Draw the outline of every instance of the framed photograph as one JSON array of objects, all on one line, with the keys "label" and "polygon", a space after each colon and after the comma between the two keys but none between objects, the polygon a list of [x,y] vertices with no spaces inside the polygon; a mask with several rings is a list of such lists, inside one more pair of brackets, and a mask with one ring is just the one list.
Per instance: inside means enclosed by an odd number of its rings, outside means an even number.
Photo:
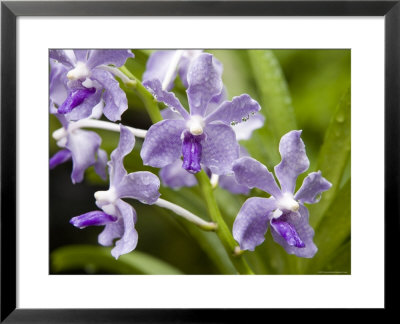
[{"label": "framed photograph", "polygon": [[396,1],[227,1],[25,2],[6,1],[1,4],[1,187],[1,322],[132,322],[209,321],[224,322],[233,320],[237,313],[289,308],[391,308],[394,302],[387,297],[396,280],[388,262],[396,251],[392,242],[398,233],[399,96],[399,57],[400,4]]}]

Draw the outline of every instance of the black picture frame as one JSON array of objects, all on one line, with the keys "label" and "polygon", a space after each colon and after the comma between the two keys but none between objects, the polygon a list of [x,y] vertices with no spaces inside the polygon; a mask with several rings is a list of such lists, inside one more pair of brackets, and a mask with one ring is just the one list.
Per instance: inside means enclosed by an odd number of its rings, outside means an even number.
[{"label": "black picture frame", "polygon": [[1,8],[1,162],[1,323],[84,323],[171,322],[233,322],[240,318],[237,315],[251,313],[252,319],[268,310],[220,309],[208,310],[178,309],[16,309],[16,207],[16,165],[17,161],[16,152],[16,80],[16,39],[17,35],[16,20],[19,16],[211,16],[384,16],[385,22],[385,214],[385,309],[393,309],[397,300],[391,297],[399,282],[395,267],[388,265],[398,253],[397,245],[392,242],[399,237],[399,218],[400,204],[399,185],[400,177],[399,166],[400,144],[399,128],[400,118],[400,0],[384,1],[108,1],[96,2],[95,7],[91,1],[2,1]]}]

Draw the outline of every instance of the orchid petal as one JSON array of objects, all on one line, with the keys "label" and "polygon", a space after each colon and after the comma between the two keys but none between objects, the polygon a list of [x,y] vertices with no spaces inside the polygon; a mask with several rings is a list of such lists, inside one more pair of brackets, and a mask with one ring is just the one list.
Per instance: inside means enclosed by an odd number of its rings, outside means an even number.
[{"label": "orchid petal", "polygon": [[101,49],[103,50],[89,50],[87,64],[87,68],[92,69],[100,65],[107,65],[111,64],[117,67],[124,65],[127,59],[131,57],[132,58],[134,57],[133,53],[129,50],[125,49],[115,50],[111,50],[107,49],[107,50]]},{"label": "orchid petal", "polygon": [[179,159],[181,155],[182,142],[181,135],[185,128],[185,120],[163,120],[151,126],[146,135],[140,154],[144,164],[159,168],[167,165]]},{"label": "orchid petal", "polygon": [[70,68],[75,66],[76,62],[76,59],[74,54],[72,50],[62,50],[50,49],[49,52],[49,57]]},{"label": "orchid petal", "polygon": [[127,173],[124,167],[123,162],[124,157],[130,153],[133,149],[135,144],[135,138],[128,128],[120,124],[120,138],[118,146],[111,154],[111,161],[108,162],[110,178],[110,185],[113,186],[118,185],[122,179]]},{"label": "orchid petal", "polygon": [[100,149],[99,149],[97,153],[97,159],[94,165],[95,171],[103,180],[106,180],[107,176],[106,170],[107,166],[108,159],[107,154],[104,150]]},{"label": "orchid petal", "polygon": [[84,173],[87,168],[95,163],[96,159],[95,157],[101,142],[100,136],[94,132],[77,129],[72,132],[68,136],[66,147],[71,153],[72,158],[73,162],[73,169],[71,177],[73,183],[80,183],[83,179]]},{"label": "orchid petal", "polygon": [[147,171],[140,171],[138,172],[131,173],[123,177],[122,181],[116,185],[115,189],[118,197],[121,198],[130,198],[138,200],[143,203],[148,204],[153,204],[159,198],[160,194],[159,192],[160,182],[157,176]]},{"label": "orchid petal", "polygon": [[249,157],[242,157],[235,161],[233,165],[233,170],[235,174],[237,182],[244,185],[248,186],[250,189],[255,187],[267,192],[277,198],[278,198],[282,195],[278,186],[271,172],[262,164],[258,161],[253,158]]},{"label": "orchid petal", "polygon": [[251,115],[259,111],[261,108],[257,101],[253,100],[249,95],[243,93],[243,95],[235,97],[230,101],[226,101],[221,104],[217,109],[205,118],[205,122],[208,123],[214,121],[221,121],[229,125],[232,123],[235,124],[247,121]]},{"label": "orchid petal", "polygon": [[[157,79],[162,84],[173,60],[176,53],[176,50],[159,50],[161,51],[156,51],[151,54],[146,64],[146,70],[143,74],[142,78],[142,82],[149,81]],[[165,90],[170,91],[173,87],[177,72],[175,68],[175,72],[167,86],[166,85]]]},{"label": "orchid petal", "polygon": [[243,140],[247,140],[251,138],[253,131],[262,127],[263,127],[265,121],[265,117],[261,114],[257,112],[254,116],[250,116],[249,120],[237,124],[232,127],[235,132],[237,141]]},{"label": "orchid petal", "polygon": [[161,169],[159,174],[162,181],[163,185],[171,188],[176,189],[183,187],[191,187],[196,185],[197,181],[194,175],[182,168],[182,160],[179,159],[174,162],[166,166]]},{"label": "orchid petal", "polygon": [[319,171],[317,172],[313,172],[308,175],[304,180],[302,185],[296,194],[294,198],[302,203],[307,203],[311,204],[319,202],[319,197],[321,193],[330,189],[332,184],[322,177],[321,172]]},{"label": "orchid petal", "polygon": [[121,89],[117,80],[113,76],[110,72],[104,70],[98,69],[94,69],[91,75],[91,79],[98,81],[102,85],[105,90],[103,94],[103,100],[105,101],[105,105],[103,109],[104,114],[109,120],[114,121],[121,120],[121,115],[128,109],[128,105],[127,98],[125,92]]},{"label": "orchid petal", "polygon": [[132,206],[125,202],[119,199],[116,203],[116,205],[118,212],[118,217],[123,218],[124,231],[122,237],[115,243],[115,247],[111,250],[111,254],[117,259],[122,255],[130,252],[135,249],[138,241],[138,234],[135,228],[135,224],[137,219],[135,211]]},{"label": "orchid petal", "polygon": [[247,186],[239,184],[236,180],[234,175],[221,175],[218,181],[218,185],[222,188],[231,192],[231,193],[238,194],[243,194],[248,195],[250,191],[250,190]]},{"label": "orchid petal", "polygon": [[201,163],[210,169],[212,173],[219,175],[230,173],[232,173],[232,163],[239,157],[239,146],[236,140],[234,132],[231,127],[221,123],[222,124],[207,124],[204,129],[205,138],[202,144],[202,154]]},{"label": "orchid petal", "polygon": [[280,183],[283,192],[287,192],[294,193],[297,177],[309,168],[309,162],[305,150],[305,146],[300,137],[301,135],[301,131],[292,131],[282,136],[279,146],[279,151],[283,160],[275,167],[275,173]]},{"label": "orchid petal", "polygon": [[88,51],[88,50],[77,49],[73,50],[73,51],[75,55],[77,62],[85,62],[87,61]]},{"label": "orchid petal", "polygon": [[157,78],[153,80],[146,81],[142,83],[154,96],[157,100],[157,101],[165,103],[168,107],[174,111],[178,112],[185,120],[189,119],[189,114],[176,97],[174,93],[163,90],[161,83]]},{"label": "orchid petal", "polygon": [[188,71],[187,79],[189,85],[187,92],[191,115],[197,115],[204,116],[208,104],[213,97],[221,93],[223,86],[221,76],[222,72],[213,59],[212,55],[204,52],[193,60]]},{"label": "orchid petal", "polygon": [[239,212],[233,224],[233,236],[240,246],[241,250],[247,250],[254,251],[255,247],[263,243],[265,239],[265,235],[267,231],[271,212],[277,207],[274,199],[261,198],[257,197],[253,197],[246,200]]}]

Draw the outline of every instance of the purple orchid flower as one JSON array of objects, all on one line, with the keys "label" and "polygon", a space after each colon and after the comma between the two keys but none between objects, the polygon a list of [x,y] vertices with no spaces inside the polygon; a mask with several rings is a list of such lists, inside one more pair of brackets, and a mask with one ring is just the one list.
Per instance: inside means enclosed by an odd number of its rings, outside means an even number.
[{"label": "purple orchid flower", "polygon": [[54,97],[63,98],[61,104],[57,105],[57,113],[66,115],[69,120],[77,120],[85,118],[91,115],[93,109],[102,99],[105,103],[103,113],[109,120],[114,121],[120,120],[122,114],[128,107],[126,95],[124,91],[119,87],[118,81],[114,78],[113,74],[103,67],[111,64],[117,67],[122,66],[129,57],[134,57],[133,53],[129,50],[50,50],[49,54],[51,67],[50,84],[50,102]]},{"label": "purple orchid flower", "polygon": [[130,198],[138,200],[145,204],[152,204],[156,202],[160,195],[159,191],[160,183],[158,177],[148,171],[128,173],[123,166],[123,158],[132,151],[135,143],[135,138],[126,126],[120,125],[120,140],[118,146],[111,154],[111,160],[108,164],[109,168],[110,186],[107,191],[99,191],[95,193],[96,205],[103,211],[92,211],[79,216],[73,217],[69,222],[76,227],[81,228],[89,226],[106,226],[100,234],[98,238],[99,244],[106,246],[111,246],[114,239],[119,238],[111,252],[111,253],[117,260],[120,255],[128,253],[135,249],[138,241],[138,234],[135,228],[137,217],[134,208],[129,204],[123,201],[121,198]]},{"label": "purple orchid flower", "polygon": [[299,190],[294,194],[297,177],[308,169],[309,163],[305,150],[305,146],[300,137],[302,131],[291,131],[282,137],[279,147],[282,160],[275,168],[275,173],[281,185],[280,189],[273,176],[264,165],[251,157],[244,157],[237,160],[233,165],[233,170],[238,182],[252,188],[256,187],[272,195],[270,198],[253,197],[246,200],[239,212],[233,226],[233,236],[243,250],[253,250],[265,240],[265,235],[270,225],[273,239],[285,249],[288,254],[294,254],[299,257],[312,258],[318,250],[313,241],[314,231],[309,224],[309,212],[303,203],[317,203],[321,193],[329,189],[332,185],[322,177],[320,171],[310,173],[304,180]]},{"label": "purple orchid flower", "polygon": [[80,129],[76,127],[74,122],[68,122],[64,115],[56,114],[55,115],[61,123],[63,127],[54,132],[53,136],[57,141],[57,145],[63,149],[54,154],[49,160],[50,170],[61,164],[72,159],[73,167],[71,175],[71,179],[74,184],[82,181],[83,179],[85,170],[90,166],[94,166],[96,172],[102,179],[106,179],[107,154],[104,150],[100,149],[101,142],[101,138],[97,133]]},{"label": "purple orchid flower", "polygon": [[203,166],[209,168],[212,173],[219,175],[230,173],[232,162],[238,158],[239,148],[235,134],[230,125],[232,123],[239,123],[248,116],[260,110],[260,105],[246,94],[236,97],[231,101],[225,101],[212,113],[206,115],[206,110],[209,103],[213,98],[221,93],[222,89],[221,69],[217,67],[211,54],[203,53],[193,60],[189,68],[187,77],[189,86],[187,92],[190,109],[190,115],[185,109],[173,93],[163,90],[160,81],[156,79],[143,83],[157,98],[179,114],[179,119],[168,119],[159,122],[150,127],[143,144],[141,154],[144,164],[160,168],[164,167],[178,160],[183,155],[182,167],[189,172],[196,173],[200,171]]},{"label": "purple orchid flower", "polygon": [[143,75],[142,80],[144,82],[151,81],[156,79],[160,81],[163,90],[170,91],[173,87],[177,74],[179,74],[181,80],[186,89],[188,87],[187,74],[190,63],[198,56],[202,53],[202,50],[160,50],[152,53],[149,58],[146,65],[146,70]]},{"label": "purple orchid flower", "polygon": [[[174,189],[178,189],[182,187],[191,187],[197,185],[197,181],[194,175],[182,168],[182,162],[180,159],[160,169],[160,175],[163,185]],[[266,118],[258,112],[253,115],[251,114],[248,120],[231,126],[235,133],[237,141],[250,139],[253,131],[263,126]],[[247,186],[237,183],[234,174],[226,174],[219,176],[218,182],[220,187],[235,194],[249,194],[250,190]],[[227,100],[226,90],[224,88],[221,93],[212,99],[207,107],[206,114],[214,112],[223,102]],[[161,113],[164,119],[179,119],[180,115],[174,112],[171,109],[167,108],[161,111]],[[239,147],[239,157],[250,156],[246,149],[241,144]],[[211,175],[211,171],[207,169],[206,171]]]}]

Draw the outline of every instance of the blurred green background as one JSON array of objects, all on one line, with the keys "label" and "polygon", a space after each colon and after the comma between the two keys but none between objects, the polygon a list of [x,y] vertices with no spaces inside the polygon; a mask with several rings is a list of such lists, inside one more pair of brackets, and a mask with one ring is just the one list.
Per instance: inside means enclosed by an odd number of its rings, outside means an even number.
[{"label": "blurred green background", "polygon": [[[310,172],[318,170],[333,184],[332,189],[324,194],[318,204],[308,206],[310,213],[310,222],[316,233],[314,239],[319,250],[313,259],[303,259],[287,255],[282,247],[273,241],[268,231],[266,235],[266,241],[253,252],[246,252],[244,256],[255,272],[259,274],[351,274],[350,193],[350,114],[351,50],[205,50],[215,55],[224,65],[223,80],[228,92],[228,99],[246,92],[260,103],[266,119],[264,127],[254,132],[251,140],[241,142],[252,155],[271,170],[280,160],[278,145],[281,136],[292,129],[301,129],[310,163],[310,169],[297,180],[297,188],[301,185],[303,178]],[[234,269],[215,233],[203,232],[193,225],[180,219],[171,212],[156,206],[143,205],[133,200],[129,201],[136,210],[138,217],[137,228],[139,239],[136,250],[116,261],[110,256],[109,249],[97,246],[97,236],[103,227],[91,227],[79,230],[68,223],[71,217],[97,209],[93,195],[95,191],[108,189],[108,183],[102,180],[89,168],[82,183],[73,185],[69,177],[73,166],[68,162],[50,171],[50,273],[127,274],[204,274],[235,273]],[[208,215],[199,188],[183,188],[177,191],[162,187],[160,191],[163,198],[178,204],[206,219]],[[152,125],[141,100],[130,90],[121,85],[127,93],[129,108],[123,115],[122,124],[147,130]],[[222,213],[230,229],[241,206],[248,196],[232,194],[218,187],[215,192]],[[137,138],[134,150],[125,160],[125,166],[128,172],[148,170],[158,174],[158,169],[143,166],[139,155],[142,140]],[[133,50],[136,59],[128,59],[126,66],[140,81],[150,50]],[[109,153],[118,145],[119,134],[97,130],[103,140],[101,147]],[[50,116],[49,149],[50,157],[59,149],[50,134],[61,126],[55,116]],[[184,88],[178,79],[174,90],[184,106],[188,107]],[[249,196],[264,196],[261,191],[254,188]]]}]

